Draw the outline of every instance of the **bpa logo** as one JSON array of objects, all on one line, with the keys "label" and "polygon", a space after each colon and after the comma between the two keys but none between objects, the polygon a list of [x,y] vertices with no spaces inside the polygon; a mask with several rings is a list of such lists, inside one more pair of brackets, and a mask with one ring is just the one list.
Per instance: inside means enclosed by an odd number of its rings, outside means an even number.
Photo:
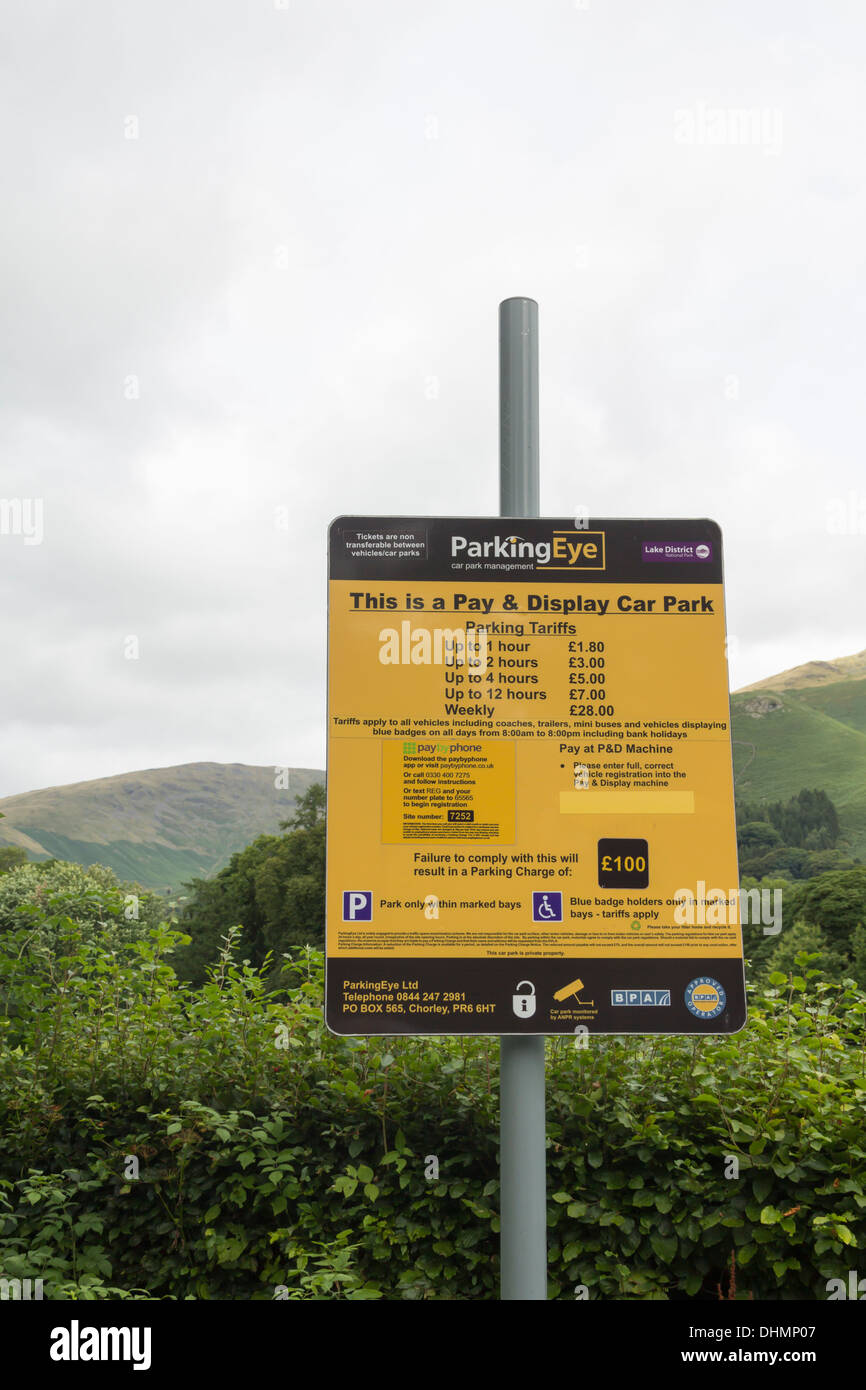
[{"label": "bpa logo", "polygon": [[343,921],[372,921],[372,891],[355,891],[343,891]]}]

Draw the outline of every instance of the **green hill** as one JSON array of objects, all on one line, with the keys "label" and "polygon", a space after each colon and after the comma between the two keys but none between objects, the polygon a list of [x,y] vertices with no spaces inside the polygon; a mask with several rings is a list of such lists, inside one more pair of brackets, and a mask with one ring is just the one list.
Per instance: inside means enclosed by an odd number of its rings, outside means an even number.
[{"label": "green hill", "polygon": [[837,683],[827,687],[813,689],[802,693],[812,707],[828,715],[837,721],[866,734],[866,680],[858,679]]},{"label": "green hill", "polygon": [[840,843],[852,856],[866,859],[866,679],[842,680],[823,685],[787,687],[783,677],[778,677],[778,688],[773,688],[772,679],[731,696],[736,794],[745,800],[775,801],[796,795],[804,786],[826,790],[838,810],[842,834]]},{"label": "green hill", "polygon": [[135,881],[147,888],[170,893],[192,877],[206,877],[220,869],[235,851],[242,849],[260,834],[275,833],[313,782],[324,781],[324,773],[314,769],[289,769],[288,789],[275,788],[275,768],[237,764],[195,763],[173,767],[147,770],[37,791],[0,799],[0,844],[24,847],[31,859],[63,858],[87,865],[99,862],[113,868],[121,879]]}]

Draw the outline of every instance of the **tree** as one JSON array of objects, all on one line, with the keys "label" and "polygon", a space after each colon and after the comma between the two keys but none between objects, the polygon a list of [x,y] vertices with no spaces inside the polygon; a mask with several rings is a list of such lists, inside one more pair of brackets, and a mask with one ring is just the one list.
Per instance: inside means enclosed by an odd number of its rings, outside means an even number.
[{"label": "tree", "polygon": [[181,926],[192,938],[192,944],[177,956],[176,969],[195,984],[204,980],[207,965],[216,959],[222,939],[231,926],[242,926],[241,954],[259,967],[269,952],[274,954],[276,974],[282,967],[281,955],[291,946],[310,945],[321,948],[324,943],[325,899],[325,787],[314,783],[297,803],[293,817],[281,823],[282,835],[263,835],[232,856],[228,864],[211,880],[194,880],[188,886],[191,895],[181,914]]},{"label": "tree", "polygon": [[26,852],[23,848],[16,846],[0,846],[0,875],[4,874],[13,868],[28,862],[28,857]]},{"label": "tree", "polygon": [[[764,927],[771,924],[764,921],[760,912],[754,912],[753,905],[755,900],[751,897],[744,918],[748,912],[748,920],[744,920],[742,926],[744,953],[750,967],[750,977],[763,972],[769,959],[780,939],[779,935],[765,932]],[[767,901],[772,907],[777,900],[774,895],[778,892],[781,896],[781,928],[783,935],[796,920],[799,886],[784,877],[765,877],[761,879],[745,875],[741,879],[741,889],[748,891],[757,889],[760,895],[769,894]],[[761,897],[757,900],[759,905],[765,900]]]},{"label": "tree", "polygon": [[296,804],[293,816],[280,824],[280,829],[301,829],[314,830],[320,823],[324,824],[326,812],[326,791],[323,783],[313,783]]},{"label": "tree", "polygon": [[[25,850],[17,846],[0,846],[0,874],[4,874],[10,869],[28,861],[28,857]],[[4,813],[0,812],[0,819],[6,818]]]},{"label": "tree", "polygon": [[806,921],[822,928],[828,941],[846,950],[850,949],[856,929],[866,922],[866,867],[824,873],[805,883],[798,899],[798,914]]},{"label": "tree", "polygon": [[[804,788],[795,796],[784,802],[761,803],[737,802],[736,813],[739,846],[742,854],[754,854],[775,846],[816,851],[833,849],[839,837],[840,829],[838,815],[834,805],[824,790]],[[800,867],[808,869],[808,861],[800,861]],[[763,832],[758,828],[762,824],[765,828]]]},{"label": "tree", "polygon": [[738,845],[742,854],[750,854],[782,845],[782,839],[778,831],[768,822],[764,820],[752,820],[738,827],[737,832]]}]

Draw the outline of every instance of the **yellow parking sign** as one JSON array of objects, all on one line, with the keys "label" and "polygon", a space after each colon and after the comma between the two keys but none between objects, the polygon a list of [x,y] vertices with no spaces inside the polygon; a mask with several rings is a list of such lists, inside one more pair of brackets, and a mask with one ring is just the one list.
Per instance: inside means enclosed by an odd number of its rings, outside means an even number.
[{"label": "yellow parking sign", "polygon": [[342,517],[330,527],[327,920],[327,1021],[338,1033],[732,1032],[745,1022],[720,530],[709,520],[574,520]]}]

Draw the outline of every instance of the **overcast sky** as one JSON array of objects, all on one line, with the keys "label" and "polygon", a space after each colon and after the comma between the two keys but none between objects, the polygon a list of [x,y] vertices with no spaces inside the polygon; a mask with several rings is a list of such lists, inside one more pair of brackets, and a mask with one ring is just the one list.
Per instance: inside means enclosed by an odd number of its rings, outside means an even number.
[{"label": "overcast sky", "polygon": [[860,2],[602,0],[327,0],[83,0],[78,4],[7,0],[2,9],[0,287],[5,332],[0,383],[0,502],[0,564],[2,627],[0,794],[196,760],[325,766],[325,527],[337,513],[494,515],[497,509],[497,303],[513,294],[540,302],[542,515],[714,516],[724,531],[734,688],[801,662],[862,650],[866,502],[863,454],[866,18]]}]

